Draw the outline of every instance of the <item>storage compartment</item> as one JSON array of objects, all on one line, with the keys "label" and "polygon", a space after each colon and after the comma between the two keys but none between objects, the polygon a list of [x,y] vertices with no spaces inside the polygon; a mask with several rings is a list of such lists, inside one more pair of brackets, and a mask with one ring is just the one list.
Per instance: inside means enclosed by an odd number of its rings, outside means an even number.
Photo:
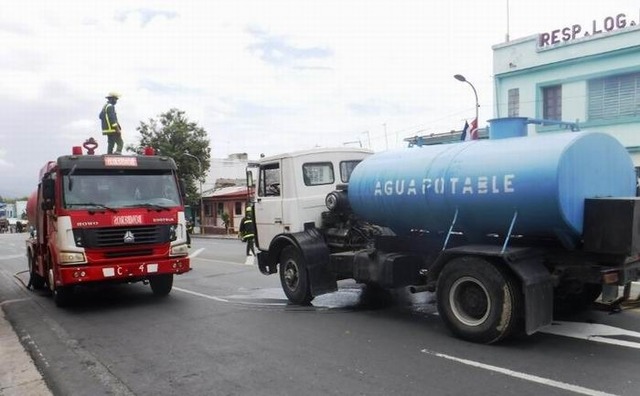
[{"label": "storage compartment", "polygon": [[584,250],[588,252],[627,255],[633,255],[640,252],[640,198],[595,198],[585,200],[584,227]]}]

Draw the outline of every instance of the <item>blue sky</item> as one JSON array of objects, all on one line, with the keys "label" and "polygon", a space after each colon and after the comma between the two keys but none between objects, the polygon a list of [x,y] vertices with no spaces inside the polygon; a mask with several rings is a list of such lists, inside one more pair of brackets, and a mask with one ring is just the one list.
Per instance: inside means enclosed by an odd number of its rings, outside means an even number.
[{"label": "blue sky", "polygon": [[453,79],[453,74],[462,74],[478,88],[481,127],[492,117],[492,45],[504,42],[507,31],[507,3],[509,7],[509,33],[511,40],[527,36],[624,13],[638,21],[640,5],[636,1],[552,0],[451,0],[445,3],[420,0],[320,0],[215,0],[148,1],[126,0],[98,1],[33,0],[28,2],[3,1],[0,9],[0,195],[7,197],[27,196],[36,186],[39,168],[93,135],[105,147],[97,116],[107,92],[116,90],[123,95],[117,106],[126,144],[137,142],[137,125],[172,108],[179,108],[209,133],[215,158],[246,151],[250,158],[317,146],[338,146],[357,140],[377,151],[401,145],[404,137],[459,129],[474,116],[474,96],[469,86]]}]

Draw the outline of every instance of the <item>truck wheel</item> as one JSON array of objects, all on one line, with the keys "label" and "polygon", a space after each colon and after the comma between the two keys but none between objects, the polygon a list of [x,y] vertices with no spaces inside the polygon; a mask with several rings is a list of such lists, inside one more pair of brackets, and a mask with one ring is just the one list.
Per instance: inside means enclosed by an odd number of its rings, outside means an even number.
[{"label": "truck wheel", "polygon": [[35,260],[32,253],[28,253],[28,262],[29,276],[30,276],[28,284],[32,286],[34,290],[39,290],[44,288],[46,282],[44,277],[39,275],[36,271],[36,267]]},{"label": "truck wheel", "polygon": [[310,284],[305,262],[301,254],[297,248],[293,246],[287,246],[282,251],[280,257],[280,276],[281,284],[286,296],[292,303],[300,305],[308,305],[314,297],[311,294]]},{"label": "truck wheel", "polygon": [[58,307],[63,307],[68,306],[72,299],[73,293],[73,286],[56,286],[55,281],[55,275],[53,269],[49,266],[48,274],[48,278],[47,283],[51,292],[54,302]]},{"label": "truck wheel", "polygon": [[439,313],[447,326],[456,336],[470,341],[484,343],[494,343],[510,335],[520,323],[519,318],[521,314],[522,299],[518,284],[512,275],[505,270],[479,257],[465,256],[453,260],[444,267],[438,281],[437,290],[437,301]]},{"label": "truck wheel", "polygon": [[167,296],[170,292],[172,288],[173,280],[173,274],[164,274],[162,275],[157,275],[149,278],[150,286],[154,295],[159,296]]},{"label": "truck wheel", "polygon": [[65,307],[69,305],[72,300],[73,296],[73,290],[72,286],[59,286],[55,287],[52,293],[54,302],[57,307]]}]

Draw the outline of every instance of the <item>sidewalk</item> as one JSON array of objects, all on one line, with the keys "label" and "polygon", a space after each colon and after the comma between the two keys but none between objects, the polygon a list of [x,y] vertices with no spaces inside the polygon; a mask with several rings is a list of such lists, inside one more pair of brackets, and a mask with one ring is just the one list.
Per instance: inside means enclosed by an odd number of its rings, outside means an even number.
[{"label": "sidewalk", "polygon": [[21,396],[25,395],[36,396],[48,396],[52,394],[48,388],[30,356],[23,347],[9,322],[5,319],[4,312],[0,306],[0,396]]}]

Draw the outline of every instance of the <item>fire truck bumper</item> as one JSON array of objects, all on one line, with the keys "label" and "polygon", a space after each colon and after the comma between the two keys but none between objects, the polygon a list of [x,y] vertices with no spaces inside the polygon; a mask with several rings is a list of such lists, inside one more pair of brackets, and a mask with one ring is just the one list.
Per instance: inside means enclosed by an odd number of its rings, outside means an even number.
[{"label": "fire truck bumper", "polygon": [[181,274],[190,271],[190,259],[187,257],[176,258],[146,262],[121,263],[104,265],[87,265],[60,267],[56,283],[59,286],[78,284],[89,282],[103,282],[116,281],[114,282],[140,281],[156,275],[167,274]]}]

